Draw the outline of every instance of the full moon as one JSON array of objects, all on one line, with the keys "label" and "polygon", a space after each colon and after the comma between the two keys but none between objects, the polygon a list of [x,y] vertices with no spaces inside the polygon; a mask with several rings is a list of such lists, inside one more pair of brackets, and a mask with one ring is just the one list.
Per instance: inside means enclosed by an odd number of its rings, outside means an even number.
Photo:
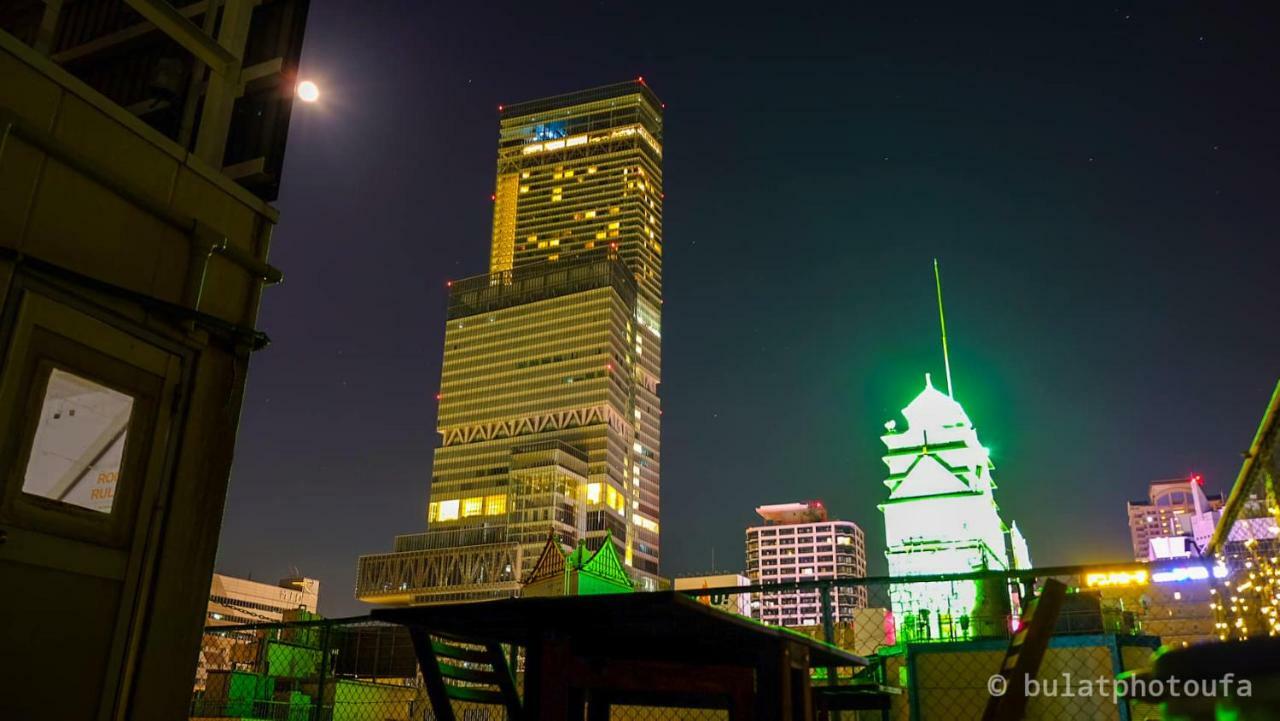
[{"label": "full moon", "polygon": [[314,102],[319,99],[320,92],[318,86],[310,80],[306,80],[299,83],[296,88],[297,97],[306,103]]}]

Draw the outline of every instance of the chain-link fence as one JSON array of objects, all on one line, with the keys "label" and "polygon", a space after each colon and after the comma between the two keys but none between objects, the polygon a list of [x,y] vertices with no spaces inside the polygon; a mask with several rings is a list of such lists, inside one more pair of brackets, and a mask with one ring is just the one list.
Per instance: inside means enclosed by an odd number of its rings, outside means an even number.
[{"label": "chain-link fence", "polygon": [[[236,719],[259,721],[436,721],[406,628],[363,618],[217,627],[205,630],[190,713],[191,721]],[[622,721],[728,721],[725,710],[615,706],[610,717]],[[453,709],[457,721],[506,721],[508,715],[501,707],[454,700]],[[523,681],[523,656],[516,656],[517,680]]]},{"label": "chain-link fence", "polygon": [[[822,667],[811,672],[817,708],[822,687],[858,687],[868,708],[842,711],[841,719],[979,719],[991,694],[990,679],[998,671],[1022,605],[1048,576],[1060,579],[1071,588],[1038,677],[1042,688],[1028,704],[1028,718],[1058,721],[1155,718],[1153,708],[1115,697],[1113,683],[1118,673],[1148,665],[1162,635],[1193,643],[1214,638],[1206,584],[1158,584],[1122,568],[1097,577],[1082,571],[1035,576],[970,574],[966,577],[847,579],[686,591],[713,606],[788,627],[868,658],[870,666],[860,670],[840,669],[832,679]],[[191,708],[191,719],[263,719],[287,721],[435,721],[407,630],[365,618],[207,628]],[[610,718],[631,721],[710,721],[729,718],[725,710],[614,706]],[[506,717],[502,708],[456,701],[453,712],[462,721],[497,721]],[[523,659],[517,651],[514,669],[518,688],[523,688]]]},{"label": "chain-link fence", "polygon": [[[1123,563],[1104,569],[1069,567],[1010,573],[988,572],[926,576],[793,581],[789,583],[685,590],[711,605],[792,629],[869,658],[871,665],[862,671],[838,670],[835,684],[873,686],[884,693],[887,709],[844,713],[844,718],[914,720],[980,719],[992,694],[991,685],[1014,633],[1019,629],[1021,610],[1052,577],[1069,588],[1027,707],[1027,718],[1060,721],[1159,719],[1158,706],[1125,699],[1115,681],[1119,673],[1148,666],[1161,643],[1175,646],[1216,641],[1209,580],[1192,580],[1158,566]],[[813,670],[814,686],[828,684],[826,669]]]}]

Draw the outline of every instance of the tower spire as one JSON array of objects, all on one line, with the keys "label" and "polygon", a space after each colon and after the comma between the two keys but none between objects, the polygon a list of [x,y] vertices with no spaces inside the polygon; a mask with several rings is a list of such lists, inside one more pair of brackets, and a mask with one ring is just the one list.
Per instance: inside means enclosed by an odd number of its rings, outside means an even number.
[{"label": "tower spire", "polygon": [[939,265],[936,256],[933,261],[933,266],[935,278],[941,332],[941,336],[948,396],[954,398],[949,356],[941,287]]}]

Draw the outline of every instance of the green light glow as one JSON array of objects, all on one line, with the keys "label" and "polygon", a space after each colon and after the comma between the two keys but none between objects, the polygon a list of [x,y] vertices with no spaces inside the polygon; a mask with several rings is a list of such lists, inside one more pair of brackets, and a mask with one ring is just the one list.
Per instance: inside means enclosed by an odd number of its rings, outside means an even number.
[{"label": "green light glow", "polygon": [[[908,425],[903,431],[887,424],[885,434],[888,498],[880,507],[885,516],[887,559],[891,576],[957,573],[1031,566],[1029,554],[1020,530],[1004,525],[994,500],[990,453],[979,441],[972,423],[958,402],[933,387],[926,373],[924,390],[901,412]],[[1002,582],[968,582],[931,583],[890,586],[890,596],[900,641],[1003,635],[1009,621],[1010,597]]]}]

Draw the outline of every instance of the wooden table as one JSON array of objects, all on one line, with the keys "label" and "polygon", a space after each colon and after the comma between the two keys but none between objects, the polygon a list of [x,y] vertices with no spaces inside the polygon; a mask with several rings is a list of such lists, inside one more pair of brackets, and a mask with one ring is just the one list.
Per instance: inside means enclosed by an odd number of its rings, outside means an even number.
[{"label": "wooden table", "polygon": [[524,598],[484,602],[373,610],[376,619],[408,626],[411,632],[440,634],[525,647],[526,651],[524,718],[539,721],[581,720],[584,704],[591,719],[607,719],[610,705],[622,704],[728,708],[732,721],[812,721],[809,668],[866,666],[866,659],[786,629],[766,625],[715,609],[674,591],[608,595]]}]

